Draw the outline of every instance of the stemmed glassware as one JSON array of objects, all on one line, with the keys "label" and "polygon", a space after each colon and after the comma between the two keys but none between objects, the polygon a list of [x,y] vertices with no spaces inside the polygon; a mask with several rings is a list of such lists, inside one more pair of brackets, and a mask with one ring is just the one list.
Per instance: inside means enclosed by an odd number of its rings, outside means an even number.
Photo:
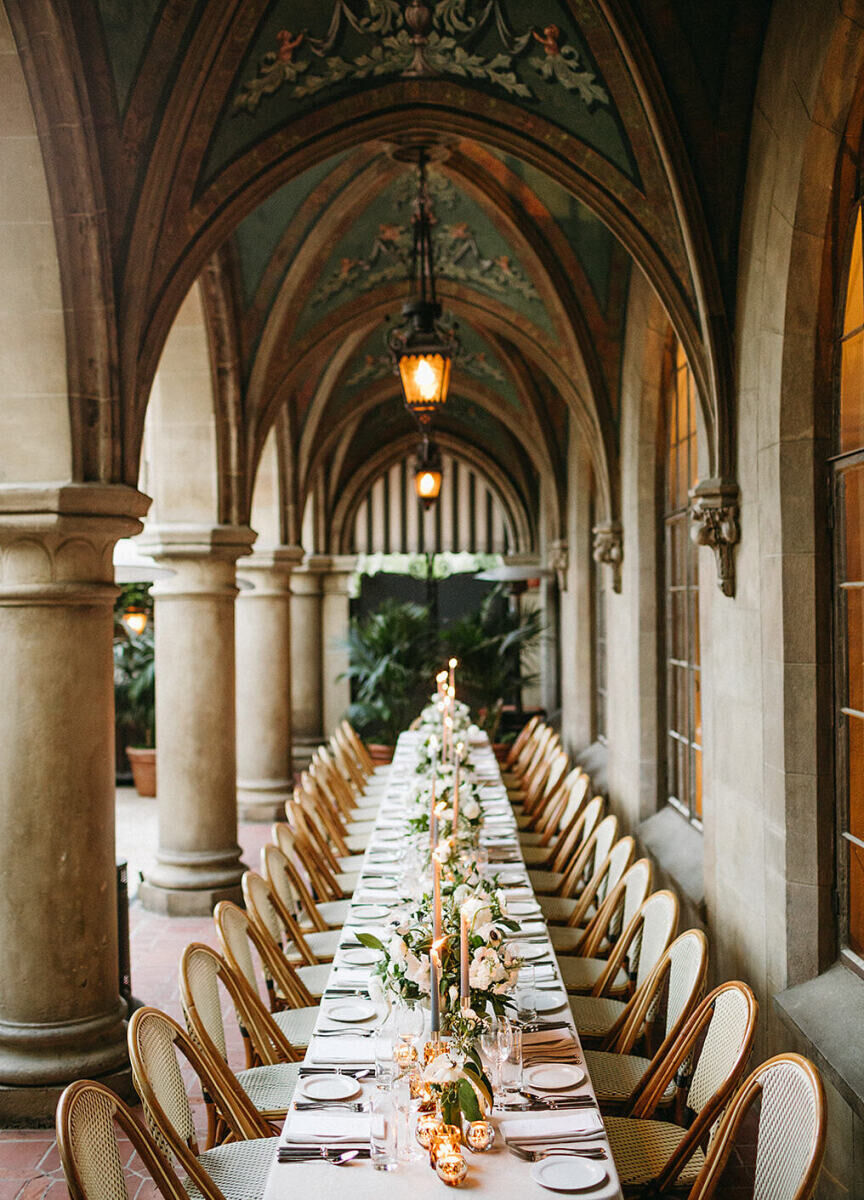
[{"label": "stemmed glassware", "polygon": [[504,1061],[510,1054],[513,1042],[513,1031],[509,1020],[504,1015],[491,1017],[484,1028],[480,1038],[481,1049],[492,1074],[493,1100],[500,1087],[501,1077],[501,1068]]}]

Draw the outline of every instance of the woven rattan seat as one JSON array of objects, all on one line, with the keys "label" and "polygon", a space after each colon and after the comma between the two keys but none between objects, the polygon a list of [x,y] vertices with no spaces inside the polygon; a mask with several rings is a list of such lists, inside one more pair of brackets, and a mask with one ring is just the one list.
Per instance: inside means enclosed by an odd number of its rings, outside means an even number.
[{"label": "woven rattan seat", "polygon": [[[668,1122],[608,1116],[605,1121],[611,1151],[622,1186],[626,1189],[642,1187],[659,1175],[686,1134],[686,1130]],[[694,1182],[704,1163],[704,1153],[697,1147],[679,1175],[681,1185],[689,1185]]]},{"label": "woven rattan seat", "polygon": [[319,914],[330,928],[341,930],[347,920],[350,909],[350,902],[346,900],[318,902],[317,909]]},{"label": "woven rattan seat", "polygon": [[[576,993],[590,992],[608,965],[606,960],[597,958],[583,958],[575,956],[568,958],[564,958],[559,964],[563,981],[568,991]],[[622,967],[617,973],[607,991],[612,995],[625,992],[628,986],[628,974]]]},{"label": "woven rattan seat", "polygon": [[297,973],[303,983],[314,998],[320,998],[327,984],[331,969],[329,963],[312,966],[302,966],[297,968]]},{"label": "woven rattan seat", "polygon": [[567,923],[577,906],[578,900],[566,897],[538,895],[538,899],[543,915],[547,920],[562,923]]},{"label": "woven rattan seat", "polygon": [[[199,1155],[199,1162],[227,1200],[256,1200],[263,1195],[266,1178],[277,1152],[278,1138],[273,1137],[215,1147]],[[196,1200],[201,1194],[192,1181],[186,1181],[186,1188],[191,1200]]]},{"label": "woven rattan seat", "polygon": [[[584,1053],[586,1066],[597,1098],[601,1106],[607,1103],[623,1103],[631,1096],[651,1065],[652,1060],[636,1055],[618,1054],[604,1051],[586,1050]],[[675,1085],[673,1080],[668,1086],[662,1100],[662,1104],[669,1103],[674,1097]]]},{"label": "woven rattan seat", "polygon": [[608,997],[580,996],[570,997],[570,1009],[578,1031],[580,1035],[599,1038],[607,1035],[625,1009],[625,1003]]},{"label": "woven rattan seat", "polygon": [[550,927],[548,931],[555,953],[565,955],[574,951],[580,944],[585,934],[586,926],[574,926],[561,925]]},{"label": "woven rattan seat", "polygon": [[290,1105],[297,1082],[299,1063],[278,1063],[237,1072],[236,1079],[261,1114],[283,1114]]},{"label": "woven rattan seat", "polygon": [[272,1014],[273,1019],[280,1029],[293,1045],[299,1049],[305,1049],[310,1043],[319,1011],[318,1006],[280,1010]]}]

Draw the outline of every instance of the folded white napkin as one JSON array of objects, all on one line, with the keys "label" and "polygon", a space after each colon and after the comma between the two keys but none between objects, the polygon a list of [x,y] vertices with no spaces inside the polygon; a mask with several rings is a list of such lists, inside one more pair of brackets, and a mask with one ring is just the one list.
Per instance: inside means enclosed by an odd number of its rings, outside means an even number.
[{"label": "folded white napkin", "polygon": [[365,1143],[369,1141],[370,1133],[370,1116],[366,1114],[355,1114],[330,1110],[297,1112],[291,1109],[288,1114],[285,1126],[280,1140],[281,1144],[313,1144],[337,1142]]},{"label": "folded white napkin", "polygon": [[602,1132],[603,1127],[599,1112],[593,1110],[570,1109],[566,1114],[554,1113],[540,1114],[536,1116],[502,1120],[499,1125],[505,1140],[541,1144],[549,1139],[569,1135],[576,1137],[592,1137]]},{"label": "folded white napkin", "polygon": [[[370,1037],[347,1036],[343,1038],[326,1037],[314,1039],[308,1055],[309,1065],[345,1065],[368,1066],[374,1065],[374,1039]],[[327,1029],[339,1027],[334,1023],[328,1024]]]}]

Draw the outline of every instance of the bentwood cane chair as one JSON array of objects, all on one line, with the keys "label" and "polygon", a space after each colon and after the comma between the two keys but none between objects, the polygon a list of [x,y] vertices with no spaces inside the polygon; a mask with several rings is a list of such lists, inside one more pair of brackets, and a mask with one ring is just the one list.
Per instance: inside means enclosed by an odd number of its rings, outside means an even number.
[{"label": "bentwood cane chair", "polygon": [[549,886],[557,886],[564,877],[564,873],[580,858],[583,874],[587,869],[587,854],[585,850],[603,817],[605,801],[601,795],[594,796],[586,803],[577,795],[573,801],[573,809],[566,812],[567,832],[556,847],[556,853],[549,868],[540,868],[528,871],[533,884],[540,886],[539,898],[542,905],[550,905],[550,911],[558,911],[557,920],[566,921],[571,914],[574,901],[568,898],[542,895],[544,881],[549,881]]},{"label": "bentwood cane chair", "polygon": [[281,850],[286,860],[285,870],[290,874],[291,882],[305,916],[300,922],[301,929],[305,932],[307,928],[319,931],[342,928],[348,916],[350,904],[347,900],[319,900],[314,897],[306,877],[301,846],[293,831],[285,821],[273,824],[271,832],[273,842]]},{"label": "bentwood cane chair", "polygon": [[[570,994],[617,995],[628,992],[632,981],[627,967],[631,951],[636,959],[634,942],[640,929],[634,920],[649,890],[653,872],[650,860],[642,859],[629,866],[609,890],[593,919],[585,929],[581,930],[580,949],[584,948],[584,953],[561,954],[558,965],[564,982]],[[609,855],[615,854],[620,841]]]},{"label": "bentwood cane chair", "polygon": [[610,891],[599,910],[583,929],[566,926],[551,926],[549,932],[553,947],[559,958],[583,957],[587,960],[602,960],[608,958],[612,949],[626,933],[634,917],[649,894],[653,883],[653,867],[650,860],[642,858],[630,866],[614,888]]},{"label": "bentwood cane chair", "polygon": [[[704,1150],[711,1129],[725,1108],[744,1072],[754,1037],[758,1006],[750,987],[740,982],[729,982],[713,990],[695,1010],[657,1070],[641,1090],[629,1116],[608,1116],[605,1122],[611,1150],[625,1195],[662,1196],[694,1183],[705,1162]],[[676,1084],[675,1104],[677,1123],[654,1118],[672,1082]]]},{"label": "bentwood cane chair", "polygon": [[815,1189],[825,1148],[826,1128],[825,1096],[821,1078],[811,1062],[795,1054],[782,1054],[767,1061],[753,1071],[733,1098],[712,1139],[704,1164],[687,1200],[711,1200],[722,1195],[718,1189],[729,1156],[751,1107],[760,1101],[752,1200],[810,1200]]},{"label": "bentwood cane chair", "polygon": [[617,840],[619,822],[615,814],[608,814],[598,824],[591,835],[582,845],[562,874],[552,871],[530,871],[529,876],[536,892],[546,919],[554,923],[569,924],[576,908],[582,892]]},{"label": "bentwood cane chair", "polygon": [[[205,1055],[173,1019],[155,1009],[146,1006],[133,1014],[128,1031],[129,1052],[135,1086],[140,1096],[150,1130],[165,1155],[178,1163],[188,1177],[187,1190],[193,1198],[198,1193],[207,1197],[213,1184],[227,1200],[256,1200],[263,1195],[265,1181],[277,1150],[278,1138],[270,1136],[270,1127],[232,1078],[226,1066]],[[200,1151],[190,1102],[181,1070],[181,1059],[185,1059],[196,1075],[204,1092],[212,1098],[234,1141]]]},{"label": "bentwood cane chair", "polygon": [[615,888],[625,872],[632,863],[635,853],[635,840],[628,835],[615,842],[604,859],[597,864],[593,874],[584,888],[568,922],[570,927],[580,927],[587,924],[599,910],[610,891]]},{"label": "bentwood cane chair", "polygon": [[555,787],[555,792],[529,827],[519,831],[519,838],[524,860],[529,867],[554,869],[555,862],[588,798],[591,781],[588,775],[576,766],[564,776]]},{"label": "bentwood cane chair", "polygon": [[327,984],[331,965],[323,963],[311,964],[306,963],[296,964],[293,960],[296,956],[296,949],[282,920],[277,901],[273,895],[266,880],[256,872],[249,871],[244,873],[241,883],[247,912],[253,922],[283,958],[293,972],[297,984],[302,984],[306,990],[304,994],[296,985],[290,994],[305,999],[307,994],[314,1000],[319,998]]},{"label": "bentwood cane chair", "polygon": [[[609,1049],[585,1050],[585,1060],[599,1104],[605,1111],[628,1112],[643,1087],[647,1086],[653,1073],[658,1070],[702,995],[708,964],[707,939],[702,931],[689,930],[679,936],[666,950],[624,1020],[617,1025],[604,1044]],[[662,1034],[662,1040],[651,1058],[632,1052],[637,1044],[655,1039],[656,1034]],[[664,1105],[674,1099],[674,1087],[671,1083],[662,1099]]]},{"label": "bentwood cane chair", "polygon": [[278,929],[278,940],[287,959],[295,967],[304,965],[315,966],[332,962],[342,937],[341,930],[330,930],[319,932],[303,932],[296,916],[297,908],[294,895],[284,870],[273,870],[278,886],[273,883],[266,869],[268,857],[282,856],[277,846],[267,845],[261,851],[261,875],[247,871],[242,880],[244,899],[247,910],[264,923],[271,920],[267,905],[274,909],[278,924],[271,926],[274,933]]},{"label": "bentwood cane chair", "polygon": [[[190,1194],[163,1155],[151,1134],[141,1126],[128,1106],[103,1084],[85,1080],[72,1083],[61,1094],[56,1113],[56,1129],[59,1154],[71,1200],[130,1200],[117,1138],[117,1127],[128,1138],[160,1196],[165,1200],[189,1200]],[[222,1194],[212,1182],[202,1193],[206,1200],[225,1200]]]},{"label": "bentwood cane chair", "polygon": [[[181,1002],[188,1031],[194,1042],[211,1058],[217,1056],[229,1066],[226,1032],[222,1013],[221,990],[227,991],[235,1011],[243,1011],[249,1023],[249,1009],[239,981],[230,967],[210,946],[194,942],[184,949],[180,962],[180,984]],[[292,1099],[297,1080],[299,1063],[286,1061],[248,1068],[234,1073],[235,1079],[260,1114],[270,1123],[283,1120]],[[208,1146],[224,1141],[227,1131],[210,1096],[204,1095],[208,1114]],[[241,1022],[245,1037],[249,1036]]]}]

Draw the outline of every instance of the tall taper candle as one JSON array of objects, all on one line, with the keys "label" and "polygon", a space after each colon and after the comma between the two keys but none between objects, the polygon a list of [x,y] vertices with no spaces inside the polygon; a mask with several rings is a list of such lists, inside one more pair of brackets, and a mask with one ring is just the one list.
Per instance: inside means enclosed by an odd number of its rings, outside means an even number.
[{"label": "tall taper candle", "polygon": [[437,845],[438,837],[436,804],[435,771],[434,768],[431,780],[431,795],[430,818],[430,848],[433,853]]},{"label": "tall taper candle", "polygon": [[433,945],[430,950],[430,987],[431,1033],[435,1036],[440,1032],[440,1017],[439,1013],[440,993],[440,976],[441,970],[440,953],[437,945]]},{"label": "tall taper candle", "polygon": [[463,1008],[470,1006],[468,925],[467,918],[463,908],[460,912],[460,998]]},{"label": "tall taper candle", "polygon": [[458,660],[455,658],[450,658],[448,663],[449,669],[449,685],[451,689],[455,689],[455,669],[458,664]]},{"label": "tall taper candle", "polygon": [[436,941],[440,939],[442,935],[441,881],[441,865],[437,857],[433,853],[433,936]]},{"label": "tall taper candle", "polygon": [[458,832],[459,794],[461,767],[461,758],[457,747],[457,752],[455,761],[454,776],[453,812],[452,827],[454,837]]}]

